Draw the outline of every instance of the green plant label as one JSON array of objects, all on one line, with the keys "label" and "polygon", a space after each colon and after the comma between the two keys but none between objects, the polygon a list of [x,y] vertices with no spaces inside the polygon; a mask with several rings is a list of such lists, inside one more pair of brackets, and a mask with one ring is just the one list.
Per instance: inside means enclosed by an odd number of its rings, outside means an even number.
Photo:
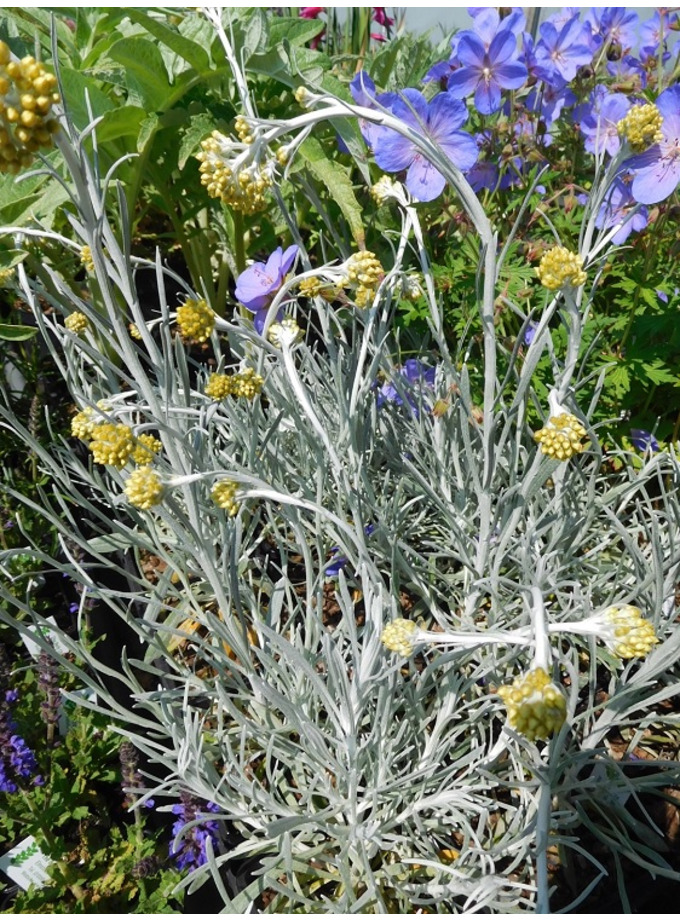
[{"label": "green plant label", "polygon": [[29,836],[15,846],[0,858],[0,867],[14,883],[27,891],[31,884],[41,888],[50,879],[46,871],[52,862],[41,850],[33,836]]}]

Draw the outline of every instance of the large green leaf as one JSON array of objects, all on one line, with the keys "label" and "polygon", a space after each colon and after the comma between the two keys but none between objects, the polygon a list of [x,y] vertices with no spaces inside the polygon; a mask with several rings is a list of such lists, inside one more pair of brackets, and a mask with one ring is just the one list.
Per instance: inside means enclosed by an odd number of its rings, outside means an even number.
[{"label": "large green leaf", "polygon": [[145,110],[138,106],[127,105],[112,110],[106,113],[96,129],[97,138],[100,143],[110,142],[123,137],[138,137],[142,123],[147,116]]},{"label": "large green leaf", "polygon": [[[98,81],[87,75],[68,67],[61,67],[61,77],[64,90],[65,101],[69,114],[77,128],[83,130],[90,122],[92,117],[97,118],[112,110],[116,106],[101,89]],[[90,108],[88,110],[88,99]]]},{"label": "large green leaf", "polygon": [[152,40],[134,36],[119,40],[110,48],[107,57],[124,67],[124,81],[128,90],[130,103],[144,107],[148,113],[162,111],[166,108],[172,89],[160,50]]},{"label": "large green leaf", "polygon": [[132,21],[140,25],[157,38],[169,49],[189,64],[198,74],[205,75],[210,71],[210,57],[203,47],[170,27],[160,20],[148,15],[143,9],[128,8],[127,14]]},{"label": "large green leaf", "polygon": [[285,38],[292,45],[304,45],[313,39],[325,29],[325,23],[320,20],[309,20],[301,18],[287,17],[275,17],[270,23],[269,27],[270,41],[271,45],[276,45]]},{"label": "large green leaf", "polygon": [[328,157],[319,142],[315,139],[310,137],[300,146],[300,153],[312,173],[322,184],[340,208],[348,223],[353,236],[359,247],[364,245],[365,233],[362,218],[362,209],[354,193],[353,187],[345,167]]}]

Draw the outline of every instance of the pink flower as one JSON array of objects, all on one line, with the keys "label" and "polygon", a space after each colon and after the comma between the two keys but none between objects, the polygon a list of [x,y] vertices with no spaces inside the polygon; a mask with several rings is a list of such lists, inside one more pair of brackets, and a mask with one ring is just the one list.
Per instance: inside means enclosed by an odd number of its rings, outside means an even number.
[{"label": "pink flower", "polygon": [[380,25],[388,28],[395,24],[394,18],[386,16],[386,7],[373,7],[373,12],[372,17],[374,21]]},{"label": "pink flower", "polygon": [[299,15],[301,18],[312,19],[318,18],[320,14],[325,11],[325,7],[301,7]]}]

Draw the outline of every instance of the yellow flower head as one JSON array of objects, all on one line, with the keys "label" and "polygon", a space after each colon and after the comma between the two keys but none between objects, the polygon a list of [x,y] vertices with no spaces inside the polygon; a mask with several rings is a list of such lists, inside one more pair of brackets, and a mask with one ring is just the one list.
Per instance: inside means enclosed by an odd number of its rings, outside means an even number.
[{"label": "yellow flower head", "polygon": [[534,433],[534,438],[540,445],[543,454],[560,461],[565,461],[584,450],[585,445],[581,443],[581,439],[586,436],[586,430],[579,420],[565,409],[557,400],[557,394],[556,390],[551,390],[549,396],[550,416],[544,427]]},{"label": "yellow flower head", "polygon": [[381,640],[387,649],[405,657],[410,657],[414,651],[413,642],[413,637],[418,628],[415,622],[401,618],[397,618],[386,626],[382,633]]},{"label": "yellow flower head", "polygon": [[581,439],[586,436],[586,430],[576,417],[568,413],[562,413],[555,416],[551,416],[545,426],[534,433],[534,438],[540,445],[541,452],[553,459],[561,461],[566,461],[576,454],[583,451],[585,445],[581,443]]},{"label": "yellow flower head", "polygon": [[65,318],[64,324],[67,329],[74,334],[80,336],[87,330],[90,324],[88,319],[82,312],[74,312]]},{"label": "yellow flower head", "polygon": [[149,466],[144,466],[133,471],[130,475],[125,485],[125,493],[131,505],[143,510],[147,510],[161,501],[164,489],[159,475]]},{"label": "yellow flower head", "polygon": [[291,317],[286,317],[279,323],[273,323],[269,328],[268,336],[271,343],[276,347],[282,347],[284,342],[291,346],[302,340],[303,333],[296,321]]},{"label": "yellow flower head", "polygon": [[215,483],[211,491],[211,494],[214,502],[231,516],[236,515],[239,509],[239,504],[236,500],[236,494],[239,488],[238,483],[228,479],[224,479]]},{"label": "yellow flower head", "polygon": [[548,738],[560,729],[566,718],[566,700],[560,689],[552,681],[544,668],[536,668],[518,677],[511,685],[500,687],[497,692],[506,705],[509,723],[512,728],[524,735],[531,741]]},{"label": "yellow flower head", "polygon": [[601,636],[605,642],[619,657],[624,658],[645,657],[659,641],[655,634],[653,625],[650,621],[643,618],[640,609],[631,605],[610,606],[604,613],[605,624]]},{"label": "yellow flower head", "polygon": [[333,300],[338,296],[339,290],[335,285],[318,277],[303,278],[299,283],[298,290],[300,296],[310,298],[316,296],[320,296],[329,301]]},{"label": "yellow flower head", "polygon": [[128,326],[128,330],[132,339],[139,341],[143,340],[142,339],[142,334],[136,324],[131,322]]},{"label": "yellow flower head", "polygon": [[236,374],[231,378],[232,392],[234,396],[244,398],[251,400],[261,392],[264,382],[264,378],[255,372],[254,368],[245,368],[244,370]]},{"label": "yellow flower head", "polygon": [[654,144],[663,140],[663,135],[660,129],[663,122],[663,117],[655,104],[643,104],[633,106],[622,120],[617,123],[617,129],[620,137],[627,140],[632,150],[638,154]]},{"label": "yellow flower head", "polygon": [[215,316],[214,312],[203,299],[196,300],[190,299],[177,309],[177,324],[183,339],[187,341],[204,342],[210,337],[215,325]]},{"label": "yellow flower head", "polygon": [[234,124],[235,129],[240,141],[245,144],[248,145],[252,144],[254,140],[250,124],[244,116],[238,115]]},{"label": "yellow flower head", "polygon": [[370,189],[371,196],[378,204],[382,204],[387,200],[395,195],[395,191],[399,187],[399,183],[394,180],[387,175],[383,175]]},{"label": "yellow flower head", "polygon": [[135,448],[135,441],[131,429],[125,424],[106,423],[96,424],[92,429],[90,437],[92,438],[89,448],[96,462],[120,468],[124,467]]},{"label": "yellow flower head", "polygon": [[94,260],[93,262],[91,247],[88,245],[82,245],[80,253],[80,261],[81,263],[89,273],[93,273],[95,270]]},{"label": "yellow flower head", "polygon": [[56,91],[57,81],[55,76],[47,72],[42,64],[29,55],[19,60],[13,56],[8,45],[0,40],[0,172],[14,174],[31,163],[37,150],[52,146],[52,137],[59,127],[58,121],[54,118],[52,108],[61,99]]},{"label": "yellow flower head", "polygon": [[232,378],[225,374],[212,373],[208,381],[205,386],[205,394],[216,401],[221,401],[228,397],[232,392]]},{"label": "yellow flower head", "polygon": [[162,442],[151,434],[140,434],[136,440],[135,447],[131,455],[133,461],[139,466],[145,466],[152,463],[156,454],[158,454],[162,448]]},{"label": "yellow flower head", "polygon": [[262,210],[266,205],[266,193],[273,183],[272,169],[253,163],[247,165],[239,154],[248,149],[253,139],[251,134],[247,143],[233,141],[215,130],[211,136],[201,143],[202,151],[196,156],[200,163],[201,182],[206,188],[210,196],[219,199],[234,209],[248,215]]},{"label": "yellow flower head", "polygon": [[301,86],[296,88],[294,92],[294,97],[298,103],[302,106],[306,106],[308,104],[310,97],[308,90],[303,86]]},{"label": "yellow flower head", "polygon": [[71,421],[71,435],[81,440],[91,440],[93,430],[97,422],[94,417],[94,412],[91,407],[87,407],[75,415]]},{"label": "yellow flower head", "polygon": [[536,271],[538,277],[542,285],[550,290],[558,290],[567,286],[577,287],[585,283],[587,276],[583,268],[583,260],[578,254],[570,252],[566,247],[554,246],[544,254]]}]

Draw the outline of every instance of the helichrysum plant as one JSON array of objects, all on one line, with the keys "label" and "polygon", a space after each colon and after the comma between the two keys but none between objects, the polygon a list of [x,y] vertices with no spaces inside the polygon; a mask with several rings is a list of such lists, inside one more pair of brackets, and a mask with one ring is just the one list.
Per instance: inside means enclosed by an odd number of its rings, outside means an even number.
[{"label": "helichrysum plant", "polygon": [[[574,906],[613,871],[625,891],[625,860],[673,876],[667,856],[641,849],[627,811],[630,757],[647,726],[662,718],[647,701],[669,699],[679,691],[672,669],[680,645],[674,600],[680,562],[677,453],[650,451],[639,470],[623,460],[618,475],[605,465],[595,415],[602,379],[585,399],[584,324],[615,235],[653,198],[652,181],[675,109],[673,86],[656,100],[665,120],[613,131],[574,234],[578,248],[562,243],[545,204],[540,262],[522,268],[540,295],[540,308],[527,313],[499,284],[540,177],[531,177],[518,219],[503,239],[482,205],[480,168],[495,166],[467,125],[472,109],[487,118],[532,74],[558,93],[595,54],[579,19],[545,23],[530,62],[520,12],[477,11],[474,28],[458,35],[459,54],[437,72],[447,91],[379,93],[368,76],[355,77],[345,95],[312,80],[296,89],[288,118],[262,119],[232,41],[229,10],[201,12],[230,69],[239,107],[233,134],[214,133],[202,142],[197,168],[210,198],[228,209],[230,226],[259,228],[263,209],[276,208],[277,238],[239,267],[226,304],[217,311],[185,283],[176,301],[165,293],[172,271],[132,253],[115,231],[116,208],[82,137],[64,119],[55,137],[67,168],[74,242],[47,228],[27,228],[27,236],[90,251],[92,283],[88,301],[49,264],[27,259],[17,267],[21,289],[77,407],[70,431],[87,449],[64,441],[42,450],[23,421],[3,411],[4,420],[38,456],[48,482],[40,496],[48,520],[88,558],[69,551],[44,561],[65,571],[134,631],[144,651],[121,665],[130,707],[95,672],[82,671],[105,707],[128,723],[122,731],[168,778],[149,791],[178,799],[175,853],[197,882],[247,859],[252,870],[235,891],[219,883],[226,909],[292,912],[550,912],[548,853],[557,848],[564,874],[584,881],[561,898],[560,907]],[[477,259],[475,337],[452,346],[446,332],[428,205],[445,193],[457,205]],[[318,175],[297,171],[309,138],[332,126],[356,143],[367,208],[392,208],[386,247],[366,214],[358,252],[347,245],[346,229],[355,218],[346,183],[330,183],[342,202],[332,209]],[[404,290],[422,297],[429,342],[413,355],[395,319]],[[611,226],[599,217],[624,167],[636,204]],[[155,271],[159,307],[145,316],[135,282],[141,268]],[[522,323],[523,339],[510,348],[496,330],[500,304]],[[126,575],[130,590],[121,596],[96,575],[101,566]],[[579,841],[588,835],[615,853],[609,866]],[[612,755],[607,739],[618,730],[628,742],[623,764]],[[16,629],[40,617],[14,596]],[[94,663],[81,613],[75,651]],[[64,326],[76,310],[89,320],[81,336]],[[162,559],[163,573],[150,579],[144,562]],[[590,36],[612,25],[592,12]],[[630,145],[654,144],[632,162]],[[663,768],[646,791],[669,784]],[[227,847],[219,829],[234,831],[237,842]]]}]

